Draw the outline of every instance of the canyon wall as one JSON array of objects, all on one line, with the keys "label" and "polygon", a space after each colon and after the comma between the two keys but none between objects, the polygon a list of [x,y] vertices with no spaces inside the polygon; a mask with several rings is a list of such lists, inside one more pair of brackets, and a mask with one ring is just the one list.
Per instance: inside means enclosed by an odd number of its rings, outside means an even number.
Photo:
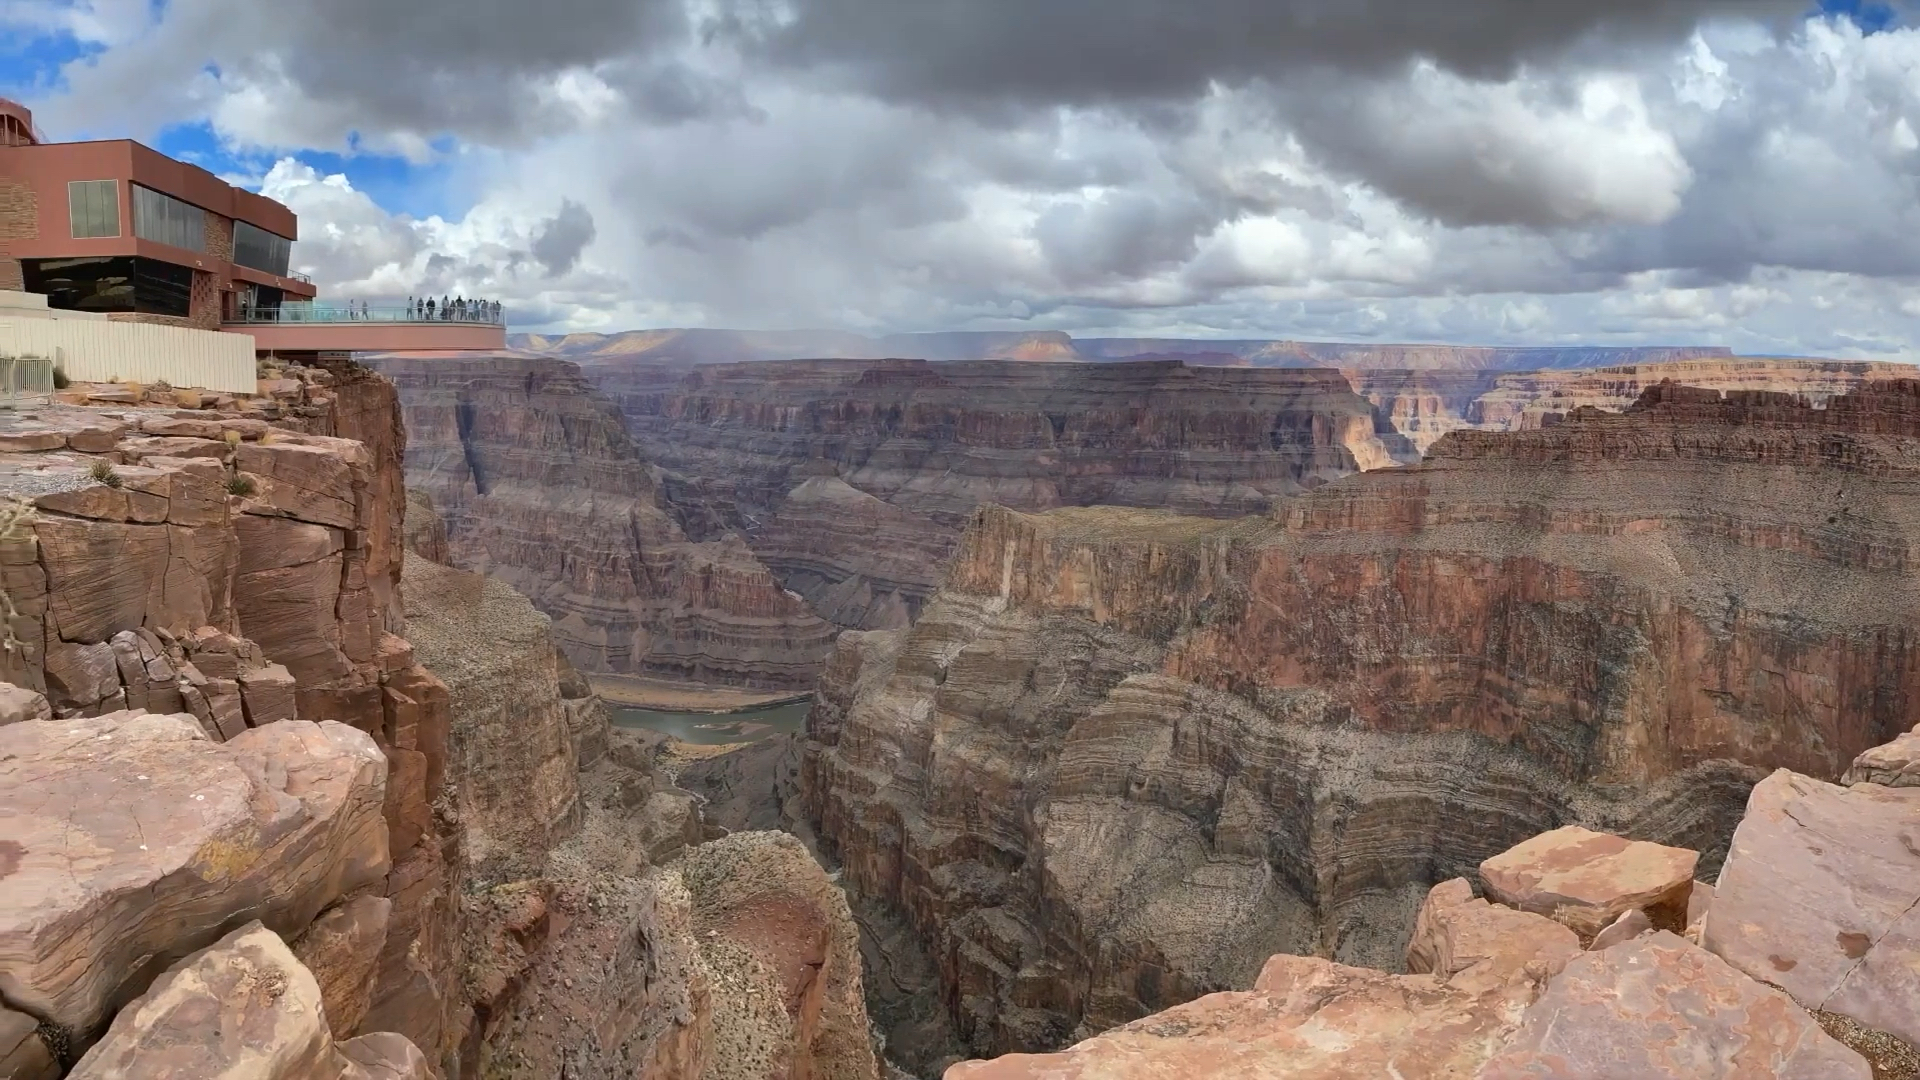
[{"label": "canyon wall", "polygon": [[551,616],[562,651],[581,671],[660,676],[704,682],[783,689],[807,687],[831,642],[832,628],[786,591],[740,539],[723,536],[701,543],[691,543],[656,489],[648,459],[627,436],[618,413],[585,382],[570,362],[490,357],[382,360],[381,369],[398,387],[410,442],[406,458],[406,482],[429,496],[443,520],[452,564],[507,582]]},{"label": "canyon wall", "polygon": [[1355,390],[1379,408],[1424,454],[1444,433],[1463,428],[1503,431],[1533,429],[1582,405],[1620,411],[1633,403],[1646,388],[1664,380],[1718,390],[1761,390],[1805,395],[1815,406],[1872,381],[1912,377],[1916,369],[1905,364],[1783,358],[1708,357],[1644,362],[1579,370],[1420,370],[1342,369]]},{"label": "canyon wall", "polygon": [[911,629],[844,634],[809,719],[800,786],[811,823],[838,859],[853,900],[890,910],[939,970],[945,1004],[975,1054],[1049,1048],[1213,990],[1252,986],[1260,959],[1283,951],[1396,969],[1414,908],[1428,889],[1522,839],[1572,822],[1700,851],[1704,875],[1717,871],[1752,784],[1775,767],[1833,779],[1860,753],[1920,721],[1920,600],[1910,566],[1920,533],[1920,383],[1884,383],[1834,398],[1821,410],[1791,395],[1652,387],[1626,416],[1582,409],[1541,430],[1447,435],[1420,466],[1353,475],[1278,504],[1272,516],[1227,521],[1106,507],[1027,514],[991,507],[974,517],[945,584]]},{"label": "canyon wall", "polygon": [[1348,473],[1411,460],[1413,451],[1332,371],[1257,371],[1188,367],[1176,361],[1102,366],[878,360],[717,365],[686,371],[658,365],[601,363],[583,369],[619,406],[643,454],[662,469],[668,504],[695,536],[739,532],[785,584],[837,625],[864,628],[904,626],[936,587],[948,552],[973,509],[988,502],[1029,510],[1098,504],[1166,507],[1225,518],[1264,511],[1273,500]]},{"label": "canyon wall", "polygon": [[[1,673],[15,705],[0,721],[6,743],[7,902],[0,904],[0,996],[35,1019],[52,1056],[69,1065],[105,1034],[106,1023],[159,972],[256,919],[300,948],[310,928],[340,924],[352,1006],[336,1006],[335,1036],[393,1032],[439,1062],[458,1030],[455,887],[460,830],[431,809],[446,780],[446,688],[414,659],[398,603],[400,487],[392,481],[402,443],[390,386],[358,374],[315,371],[291,385],[292,408],[264,402],[224,411],[56,406],[7,417],[0,432],[8,634]],[[299,428],[348,400],[337,427],[378,426],[373,443],[269,427],[267,415]],[[333,1061],[331,1041],[314,1036],[314,1060]]]},{"label": "canyon wall", "polygon": [[[607,711],[557,650],[549,619],[507,586],[403,551],[444,552],[445,535],[425,498],[406,499],[398,470],[406,437],[392,385],[354,366],[287,371],[275,400],[237,399],[200,409],[53,407],[0,417],[0,585],[7,612],[0,710],[0,1075],[27,1079],[180,1076],[291,1080],[454,1080],[462,1077],[877,1078],[845,897],[790,838],[749,833],[715,846],[696,799],[655,773],[651,747],[607,728]],[[139,402],[146,388],[80,388],[66,396]]]}]

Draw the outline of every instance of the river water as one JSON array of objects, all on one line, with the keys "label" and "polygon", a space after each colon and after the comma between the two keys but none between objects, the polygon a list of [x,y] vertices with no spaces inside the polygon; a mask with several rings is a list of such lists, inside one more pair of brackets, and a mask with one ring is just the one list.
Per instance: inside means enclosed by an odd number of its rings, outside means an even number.
[{"label": "river water", "polygon": [[809,700],[723,713],[674,712],[623,706],[611,706],[612,722],[618,726],[649,729],[688,743],[709,745],[758,741],[777,734],[786,734],[801,731],[811,704]]}]

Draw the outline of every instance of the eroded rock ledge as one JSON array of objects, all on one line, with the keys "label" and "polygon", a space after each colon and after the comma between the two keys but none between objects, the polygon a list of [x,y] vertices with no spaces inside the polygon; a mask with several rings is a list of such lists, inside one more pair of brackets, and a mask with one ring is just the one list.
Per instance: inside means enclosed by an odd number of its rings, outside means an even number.
[{"label": "eroded rock ledge", "polygon": [[1418,911],[1404,976],[1288,954],[1271,957],[1248,991],[1215,993],[1098,1035],[1063,1052],[957,1064],[945,1080],[1300,1080],[1594,1078],[1598,1080],[1863,1080],[1914,1075],[1920,1068],[1920,1021],[1913,972],[1920,948],[1920,852],[1889,850],[1888,843],[1920,827],[1920,791],[1862,783],[1846,789],[1781,769],[1756,788],[1717,886],[1692,880],[1698,854],[1570,828],[1536,837],[1481,864],[1486,899],[1464,877],[1435,885]]},{"label": "eroded rock ledge", "polygon": [[[1920,719],[1920,603],[1909,564],[1920,530],[1913,412],[1920,384],[1872,386],[1815,410],[1792,397],[1654,389],[1627,416],[1578,411],[1560,425],[1515,435],[1453,434],[1420,466],[1355,475],[1279,505],[1271,518],[1226,522],[1107,508],[977,515],[942,590],[910,631],[848,633],[828,666],[809,726],[801,784],[812,825],[839,856],[852,897],[893,911],[939,969],[944,1000],[976,1054],[1049,1048],[1214,990],[1252,986],[1261,957],[1287,951],[1391,970],[1400,963],[1415,908],[1428,889],[1527,837],[1572,824],[1701,852],[1701,874],[1716,873],[1755,781],[1784,766],[1824,782]],[[1896,776],[1903,765],[1865,761],[1871,775]]]}]

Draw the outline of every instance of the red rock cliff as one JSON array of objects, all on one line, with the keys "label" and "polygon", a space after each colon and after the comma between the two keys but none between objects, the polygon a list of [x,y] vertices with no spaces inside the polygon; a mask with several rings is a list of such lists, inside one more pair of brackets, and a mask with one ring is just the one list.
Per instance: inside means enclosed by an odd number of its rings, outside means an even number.
[{"label": "red rock cliff", "polygon": [[1250,985],[1254,958],[1284,950],[1394,966],[1413,905],[1428,886],[1529,835],[1574,821],[1697,849],[1717,866],[1750,785],[1770,767],[1834,778],[1856,755],[1920,721],[1920,600],[1908,566],[1920,529],[1915,383],[1872,385],[1817,409],[1792,396],[1654,388],[1625,416],[1581,410],[1556,426],[1518,434],[1454,433],[1420,466],[1354,475],[1279,505],[1271,518],[1225,522],[1100,507],[1031,515],[989,508],[972,523],[944,588],[910,631],[845,636],[811,717],[802,789],[821,835],[837,846],[851,891],[897,911],[941,969],[949,1009],[980,1053],[1049,1046],[1215,988]]}]

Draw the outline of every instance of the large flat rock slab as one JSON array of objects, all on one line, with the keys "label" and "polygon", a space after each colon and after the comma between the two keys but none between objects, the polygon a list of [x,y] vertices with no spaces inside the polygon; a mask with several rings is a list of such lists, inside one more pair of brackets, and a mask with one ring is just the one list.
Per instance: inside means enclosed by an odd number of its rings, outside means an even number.
[{"label": "large flat rock slab", "polygon": [[1870,1080],[1870,1068],[1860,1056],[1826,1034],[1807,1012],[1778,991],[1752,980],[1713,955],[1668,932],[1657,932],[1574,958],[1528,1011],[1517,1035],[1477,1075],[1484,1080]]},{"label": "large flat rock slab", "polygon": [[1471,1076],[1516,1027],[1531,991],[1517,987],[1507,994],[1473,994],[1425,975],[1398,976],[1313,958],[1282,955],[1270,959],[1251,993],[1216,993],[1120,1027],[1055,1054],[1014,1054],[988,1061],[960,1063],[947,1070],[944,1080],[1380,1080],[1383,1076],[1417,1080]]},{"label": "large flat rock slab", "polygon": [[1647,912],[1657,926],[1684,929],[1686,908],[1699,853],[1566,825],[1532,838],[1482,863],[1481,872],[1490,899],[1518,909],[1544,915],[1572,928],[1585,943],[1631,908]]},{"label": "large flat rock slab", "polygon": [[1808,1008],[1828,1010],[1920,1046],[1920,788],[1891,788],[1869,783],[1844,789],[1781,769],[1756,786],[1735,836],[1702,932],[1702,945],[1753,977],[1780,987]]},{"label": "large flat rock slab", "polygon": [[192,716],[119,713],[89,719],[32,721],[0,727],[0,994],[10,1004],[58,1024],[85,1044],[112,1013],[177,958],[211,944],[235,925],[257,918],[276,931],[294,933],[343,896],[382,882],[389,866],[382,808],[387,764],[370,736],[342,724],[289,721],[246,731],[225,744],[214,744]]}]

